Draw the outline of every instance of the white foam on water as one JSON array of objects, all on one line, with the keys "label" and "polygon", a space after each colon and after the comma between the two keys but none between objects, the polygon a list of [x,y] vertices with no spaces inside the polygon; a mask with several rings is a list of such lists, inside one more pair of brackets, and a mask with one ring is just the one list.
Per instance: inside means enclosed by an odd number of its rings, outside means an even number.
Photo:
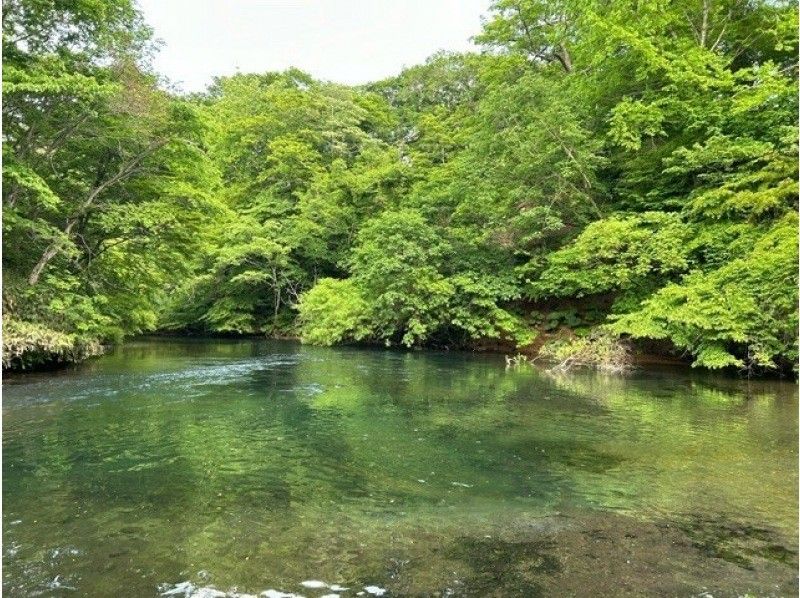
[{"label": "white foam on water", "polygon": [[181,595],[186,596],[191,594],[194,589],[194,585],[189,581],[181,582],[170,589],[167,589],[161,592],[161,596],[177,596]]},{"label": "white foam on water", "polygon": [[324,588],[328,587],[326,583],[322,581],[318,580],[307,580],[299,583],[303,586],[307,588],[316,588],[314,589]]},{"label": "white foam on water", "polygon": [[[237,592],[235,588],[226,592],[210,586],[199,587],[194,585],[190,580],[173,584],[163,584],[158,587],[161,596],[177,598],[306,598],[302,595],[275,589],[269,589],[262,591],[257,595]],[[351,588],[336,584],[327,585],[323,580],[303,580],[300,585],[310,589],[318,589],[327,588],[333,592],[318,596],[318,598],[342,598],[340,593],[347,591]],[[375,596],[382,596],[388,591],[378,586],[364,586],[363,590],[355,594],[361,596],[368,594]],[[54,582],[58,583],[58,577]]]},{"label": "white foam on water", "polygon": [[260,593],[261,598],[304,598],[303,596],[291,593],[284,593],[284,592],[272,589],[269,589]]}]

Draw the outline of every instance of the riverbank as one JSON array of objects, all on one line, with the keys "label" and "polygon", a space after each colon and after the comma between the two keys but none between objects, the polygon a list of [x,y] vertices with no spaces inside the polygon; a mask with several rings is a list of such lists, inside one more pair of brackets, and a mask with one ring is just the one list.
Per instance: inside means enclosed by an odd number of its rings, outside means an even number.
[{"label": "riverbank", "polygon": [[2,371],[25,371],[55,369],[84,361],[89,358],[103,354],[108,347],[96,339],[54,330],[44,326],[6,317],[3,322],[2,347]]},{"label": "riverbank", "polygon": [[[273,334],[204,332],[188,331],[158,330],[132,337],[118,343],[102,343],[96,339],[86,339],[13,320],[4,326],[3,345],[3,374],[27,371],[46,371],[76,365],[90,358],[99,356],[111,350],[114,346],[141,339],[194,339],[285,340],[301,342],[299,335],[288,333]],[[563,368],[564,356],[570,353],[569,344],[586,337],[577,335],[573,329],[563,327],[554,331],[538,330],[535,341],[528,346],[518,347],[512,343],[494,339],[483,339],[456,346],[437,344],[422,347],[406,348],[398,346],[388,348],[399,351],[440,350],[493,354],[505,356],[523,355],[525,363],[537,362],[546,367],[569,369],[576,367],[602,370],[619,374],[627,369],[673,367],[691,369],[690,359],[680,355],[670,344],[647,341],[625,341],[625,367],[606,367],[602,360],[591,355],[583,361],[579,359]],[[752,377],[785,379],[796,379],[796,372],[775,370],[750,373]],[[363,342],[351,346],[387,349],[385,344]],[[741,377],[742,373],[731,367],[720,370],[723,375]]]}]

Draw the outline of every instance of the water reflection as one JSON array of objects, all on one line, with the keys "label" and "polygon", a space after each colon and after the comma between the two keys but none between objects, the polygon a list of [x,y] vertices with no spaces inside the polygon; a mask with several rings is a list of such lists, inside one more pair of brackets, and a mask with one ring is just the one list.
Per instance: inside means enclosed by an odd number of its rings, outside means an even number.
[{"label": "water reflection", "polygon": [[[4,385],[3,484],[5,565],[4,589],[12,595],[57,594],[67,585],[86,595],[154,595],[162,583],[238,590],[301,592],[300,581],[320,578],[357,589],[374,584],[396,594],[515,595],[552,592],[582,579],[585,584],[601,583],[585,543],[603,550],[596,558],[620,558],[627,549],[649,557],[619,578],[635,573],[652,591],[685,593],[716,585],[722,590],[793,585],[797,546],[797,387],[788,383],[754,383],[666,370],[613,378],[590,373],[556,376],[535,370],[506,371],[501,356],[302,347],[294,343],[265,341],[159,341],[133,343],[73,371],[15,377]],[[674,571],[696,570],[675,586]]]}]

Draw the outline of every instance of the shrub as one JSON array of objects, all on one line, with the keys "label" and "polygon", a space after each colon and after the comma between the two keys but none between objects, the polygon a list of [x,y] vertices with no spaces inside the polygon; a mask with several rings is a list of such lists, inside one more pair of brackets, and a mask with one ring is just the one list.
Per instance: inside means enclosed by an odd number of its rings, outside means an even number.
[{"label": "shrub", "polygon": [[587,336],[570,339],[553,340],[543,346],[540,352],[541,357],[556,362],[554,369],[565,371],[576,366],[585,366],[607,371],[617,372],[627,370],[631,365],[631,358],[628,345],[618,337],[603,331],[595,330]]},{"label": "shrub", "polygon": [[3,369],[28,369],[56,363],[70,363],[80,361],[88,357],[102,353],[102,345],[95,339],[81,337],[77,335],[60,332],[41,325],[6,317],[3,322],[3,350],[2,361]]}]

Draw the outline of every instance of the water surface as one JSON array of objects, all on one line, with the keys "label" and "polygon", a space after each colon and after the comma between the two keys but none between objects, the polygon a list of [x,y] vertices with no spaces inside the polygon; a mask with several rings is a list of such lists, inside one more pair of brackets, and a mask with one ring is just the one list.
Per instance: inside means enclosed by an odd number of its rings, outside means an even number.
[{"label": "water surface", "polygon": [[[798,420],[797,386],[787,382],[751,382],[667,369],[614,378],[587,372],[558,377],[537,369],[506,370],[502,356],[353,349],[316,349],[279,341],[148,340],[128,343],[111,354],[69,371],[13,376],[3,384],[3,590],[10,596],[100,596],[213,595],[210,588],[233,595],[271,590],[310,596],[364,592],[419,596],[654,595],[797,595]],[[306,587],[316,580],[349,590]]]}]

